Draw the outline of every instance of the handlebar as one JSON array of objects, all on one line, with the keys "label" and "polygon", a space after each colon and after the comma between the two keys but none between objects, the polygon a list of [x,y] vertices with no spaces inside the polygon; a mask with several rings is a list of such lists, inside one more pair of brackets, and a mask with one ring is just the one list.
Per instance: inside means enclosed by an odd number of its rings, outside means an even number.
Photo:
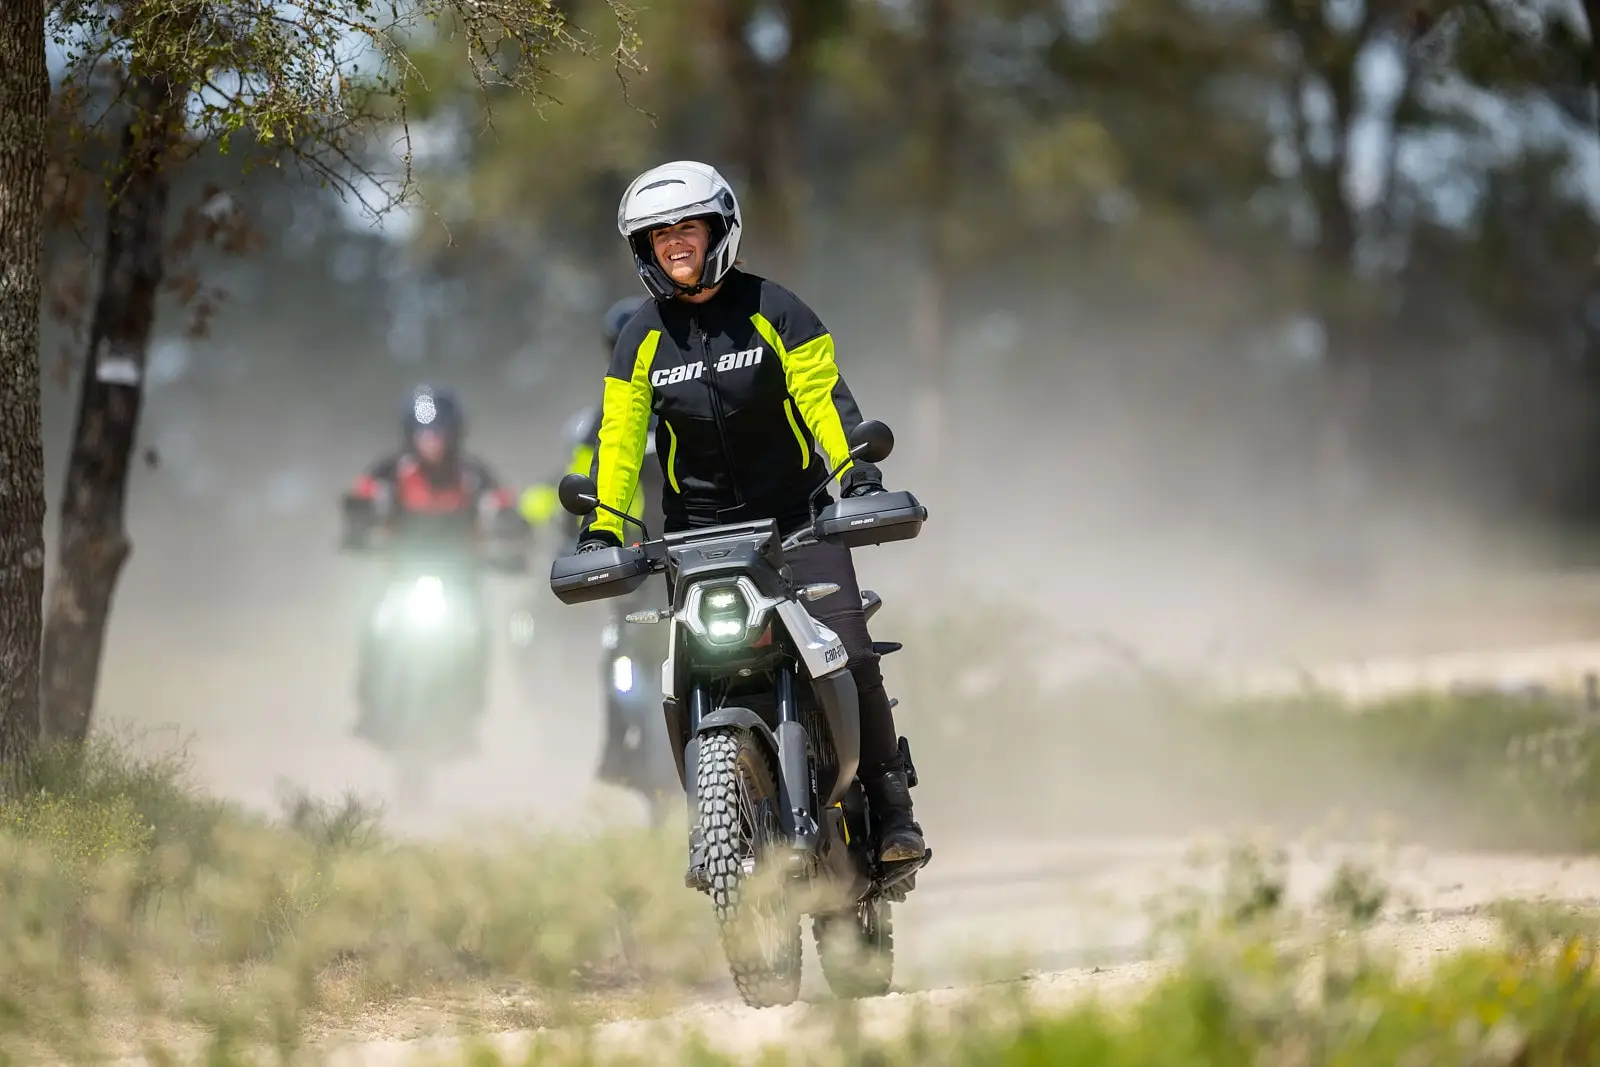
[{"label": "handlebar", "polygon": [[781,549],[785,552],[821,542],[815,532],[815,522],[813,521],[790,535],[780,542]]},{"label": "handlebar", "polygon": [[[638,551],[646,562],[651,574],[662,573],[667,569],[670,559],[667,537],[663,536],[638,542],[632,545],[624,545],[619,547]],[[781,551],[786,552],[820,542],[813,521],[779,541]]]},{"label": "handlebar", "polygon": [[[812,492],[810,498],[811,522],[779,541],[780,551],[785,552],[821,542],[816,530],[822,519],[817,500],[826,494],[830,486],[852,462],[877,463],[888,457],[893,448],[893,436],[888,427],[879,422],[868,421],[858,424],[850,434],[848,455],[836,464]],[[632,546],[618,546],[640,551],[651,573],[659,573],[667,569],[669,557],[665,538],[651,539],[648,528],[642,520],[600,500],[595,482],[585,475],[573,471],[563,477],[556,489],[562,507],[572,515],[582,516],[598,510],[616,517],[623,528],[630,524],[639,528],[644,540]]]}]

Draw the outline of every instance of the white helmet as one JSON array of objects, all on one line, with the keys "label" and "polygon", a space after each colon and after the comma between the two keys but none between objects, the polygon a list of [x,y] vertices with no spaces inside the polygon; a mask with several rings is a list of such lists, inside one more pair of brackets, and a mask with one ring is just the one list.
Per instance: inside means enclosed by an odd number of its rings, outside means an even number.
[{"label": "white helmet", "polygon": [[[692,161],[675,161],[652,168],[633,180],[619,203],[617,222],[619,232],[628,242],[639,274],[647,290],[658,299],[668,299],[680,294],[691,295],[717,285],[732,267],[737,257],[742,227],[737,199],[728,183],[712,166]],[[705,218],[712,229],[701,280],[693,287],[680,286],[658,265],[649,236],[651,230],[695,218]]]}]

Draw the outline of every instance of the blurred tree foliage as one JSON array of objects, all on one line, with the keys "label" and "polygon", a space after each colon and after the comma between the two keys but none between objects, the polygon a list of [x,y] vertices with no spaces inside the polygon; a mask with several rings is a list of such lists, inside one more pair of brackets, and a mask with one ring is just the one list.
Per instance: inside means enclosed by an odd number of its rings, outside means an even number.
[{"label": "blurred tree foliage", "polygon": [[[535,263],[557,245],[583,265],[624,280],[613,224],[616,195],[636,171],[666,158],[705,157],[736,181],[747,205],[748,258],[763,271],[883,279],[883,304],[906,308],[905,338],[915,351],[934,343],[914,327],[933,318],[946,340],[1002,296],[1067,291],[1058,320],[1036,322],[1018,346],[1035,381],[1073,361],[1076,328],[1152,309],[1195,330],[1194,360],[1213,350],[1227,366],[1309,321],[1324,381],[1318,434],[1336,483],[1359,454],[1398,447],[1408,425],[1426,425],[1436,451],[1475,441],[1534,502],[1600,514],[1600,470],[1583,469],[1575,450],[1595,423],[1600,380],[1585,371],[1585,318],[1594,248],[1594,66],[1583,12],[1481,0],[1461,4],[1290,0],[686,0],[639,11],[645,71],[624,101],[603,68],[557,58],[549,106],[511,111],[465,90],[470,76],[440,52],[415,57],[428,76],[427,116],[456,149],[430,160],[422,182],[438,212],[420,240],[446,263],[477,263],[486,244],[516,262]],[[876,265],[909,257],[924,263],[938,295],[896,290]],[[596,0],[571,0],[574,24],[598,25],[607,14]]]}]

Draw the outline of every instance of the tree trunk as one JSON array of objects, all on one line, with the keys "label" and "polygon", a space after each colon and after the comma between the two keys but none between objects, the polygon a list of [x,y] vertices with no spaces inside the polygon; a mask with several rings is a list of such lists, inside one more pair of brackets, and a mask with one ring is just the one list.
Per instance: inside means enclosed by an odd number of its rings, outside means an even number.
[{"label": "tree trunk", "polygon": [[954,14],[950,0],[924,0],[923,11],[924,28],[921,105],[923,192],[921,227],[923,258],[918,297],[914,302],[913,341],[921,357],[919,393],[917,397],[918,455],[923,471],[920,483],[932,499],[943,499],[943,484],[949,479],[944,456],[960,451],[948,448],[952,426],[948,418],[950,317],[948,309],[953,259],[950,231],[956,190],[953,171],[958,150],[958,89],[954,79]]},{"label": "tree trunk", "polygon": [[162,78],[141,78],[135,85],[133,111],[122,133],[120,160],[108,207],[100,292],[93,315],[62,505],[59,564],[52,585],[43,642],[44,732],[47,741],[81,745],[88,735],[115,584],[132,547],[124,529],[125,491],[143,396],[143,379],[157,295],[163,275],[163,234],[170,189],[164,166],[179,130],[170,88]]},{"label": "tree trunk", "polygon": [[739,190],[748,235],[746,247],[766,252],[774,261],[764,267],[767,272],[782,277],[792,265],[787,222],[781,201],[781,174],[773,153],[772,117],[774,109],[773,72],[767,70],[747,39],[746,33],[757,10],[753,0],[714,0],[706,20],[718,45],[723,93],[733,109],[725,128],[727,158],[738,161],[744,187]]},{"label": "tree trunk", "polygon": [[45,48],[45,5],[43,0],[8,0],[0,6],[0,794],[13,793],[25,785],[39,734],[39,655],[45,554],[43,536],[45,509],[41,423],[39,344],[43,196],[49,92]]},{"label": "tree trunk", "polygon": [[[1594,458],[1600,443],[1600,319],[1594,311],[1600,304],[1600,250],[1590,264],[1584,301],[1579,311],[1583,332],[1582,360],[1579,367],[1580,385],[1583,391],[1586,424],[1580,438],[1579,476],[1582,481],[1578,492],[1577,511],[1581,517],[1591,519],[1600,514],[1600,463]],[[1586,73],[1592,94],[1590,118],[1593,129],[1600,135],[1600,0],[1583,0],[1589,30],[1590,44]]]}]

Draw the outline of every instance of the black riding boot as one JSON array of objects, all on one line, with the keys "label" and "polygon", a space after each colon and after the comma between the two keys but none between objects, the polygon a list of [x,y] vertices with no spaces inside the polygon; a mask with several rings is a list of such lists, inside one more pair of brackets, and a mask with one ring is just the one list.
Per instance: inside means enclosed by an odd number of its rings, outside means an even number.
[{"label": "black riding boot", "polygon": [[906,777],[902,771],[889,770],[868,777],[864,782],[878,834],[879,861],[887,864],[918,860],[926,854],[926,845],[920,827],[913,817],[913,808]]}]

